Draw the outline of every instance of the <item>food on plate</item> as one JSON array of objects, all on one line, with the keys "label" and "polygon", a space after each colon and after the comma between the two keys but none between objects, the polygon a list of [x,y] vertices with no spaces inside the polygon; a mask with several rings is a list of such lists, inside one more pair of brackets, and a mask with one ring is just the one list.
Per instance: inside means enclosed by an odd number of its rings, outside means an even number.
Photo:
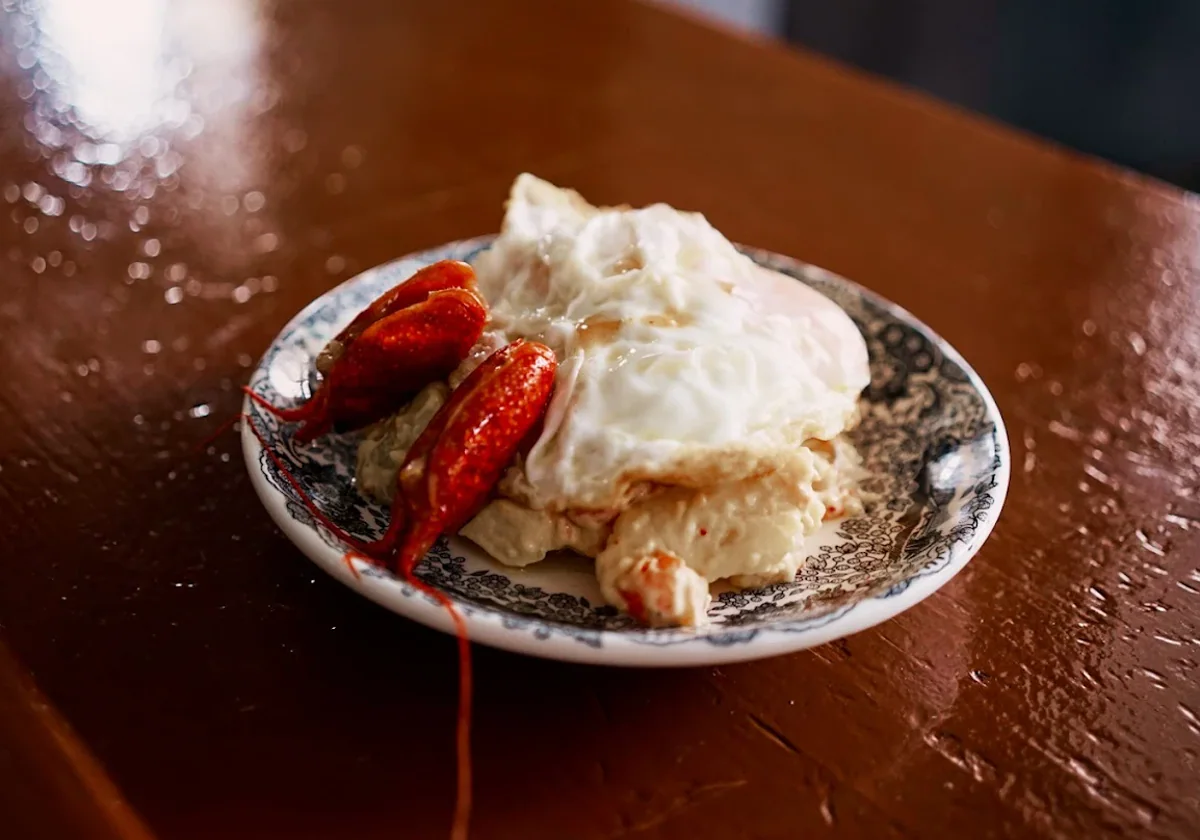
[{"label": "food on plate", "polygon": [[[437,462],[414,455],[480,368],[516,342],[539,348],[556,367],[546,403],[499,389],[484,402],[492,410],[477,435],[490,465],[507,455],[489,491],[432,518],[436,527],[468,537],[502,563],[524,567],[561,548],[592,558],[607,601],[651,626],[702,624],[709,604],[709,584],[723,579],[743,588],[790,580],[804,560],[804,540],[826,519],[856,511],[858,459],[842,435],[857,420],[859,394],[869,381],[866,345],[852,321],[836,304],[799,282],[756,265],[701,217],[660,204],[638,209],[592,207],[576,193],[523,174],[512,187],[501,234],[476,261],[474,283],[461,264],[435,264],[388,294],[405,305],[373,305],[359,330],[326,354],[330,380],[354,357],[356,342],[375,339],[371,354],[411,339],[419,322],[438,347],[424,351],[423,378],[411,372],[389,395],[370,398],[375,381],[363,373],[324,401],[341,414],[309,421],[355,425],[373,412],[380,418],[360,443],[356,475],[359,492],[395,507],[417,467],[442,484],[476,472],[463,447],[445,445]],[[508,400],[518,398],[529,427],[519,441],[507,422]],[[456,318],[443,332],[439,328],[433,303]],[[426,548],[427,527],[404,555]],[[422,280],[421,298],[399,291]],[[445,362],[452,350],[461,353],[453,370]],[[473,304],[486,306],[482,324]]]},{"label": "food on plate", "polygon": [[858,420],[858,396],[869,380],[866,345],[851,319],[834,303],[805,285],[759,266],[739,251],[701,216],[658,204],[639,209],[593,207],[577,194],[524,174],[512,186],[501,234],[472,266],[451,260],[432,264],[382,295],[331,340],[315,362],[324,378],[310,401],[284,410],[252,397],[285,420],[300,422],[295,438],[306,442],[332,429],[368,428],[359,446],[356,474],[358,492],[391,506],[390,527],[376,544],[349,540],[363,556],[393,565],[407,577],[441,533],[461,533],[502,563],[526,567],[563,548],[593,559],[602,592],[609,602],[650,626],[695,625],[704,622],[713,581],[749,588],[792,579],[804,559],[804,541],[824,520],[857,510],[858,457],[842,435]]},{"label": "food on plate", "polygon": [[607,601],[650,626],[703,624],[713,581],[749,588],[792,579],[804,559],[804,540],[825,519],[857,510],[858,458],[842,434],[856,422],[858,396],[869,380],[866,345],[852,322],[835,304],[801,283],[757,266],[698,215],[659,204],[640,209],[592,207],[576,193],[524,174],[513,183],[501,234],[473,267],[457,261],[435,262],[379,297],[328,343],[314,362],[323,379],[311,399],[294,408],[277,407],[247,387],[247,396],[284,421],[299,423],[293,438],[306,443],[328,432],[367,428],[357,451],[356,482],[359,493],[390,505],[390,521],[382,538],[366,544],[339,528],[308,498],[252,420],[248,426],[317,521],[353,548],[347,556],[387,565],[449,610],[459,641],[458,791],[453,836],[465,836],[470,808],[470,656],[465,624],[449,597],[413,576],[414,568],[442,533],[462,533],[504,564],[526,567],[563,548],[592,559]]}]

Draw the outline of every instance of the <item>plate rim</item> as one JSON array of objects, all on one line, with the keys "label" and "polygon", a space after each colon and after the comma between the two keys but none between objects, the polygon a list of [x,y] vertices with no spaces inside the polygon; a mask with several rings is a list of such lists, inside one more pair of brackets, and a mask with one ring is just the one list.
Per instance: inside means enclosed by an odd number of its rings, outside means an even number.
[{"label": "plate rim", "polygon": [[[806,271],[815,271],[844,285],[925,335],[945,357],[957,364],[984,404],[987,418],[993,423],[998,467],[994,475],[993,503],[984,511],[970,539],[951,548],[940,569],[925,574],[928,564],[904,579],[904,590],[877,592],[816,617],[782,620],[751,628],[736,628],[662,644],[635,641],[626,633],[602,629],[590,631],[604,640],[596,647],[557,629],[559,623],[475,604],[448,592],[464,618],[471,641],[510,652],[562,661],[626,667],[692,667],[761,659],[814,647],[864,631],[898,615],[934,594],[961,571],[991,535],[1003,509],[1011,479],[1011,449],[1007,430],[995,399],[977,372],[948,341],[904,307],[841,275],[799,259],[765,249],[738,244],[738,250],[755,257],[769,257]],[[394,613],[451,636],[455,634],[454,622],[443,606],[411,585],[394,578],[385,580],[356,574],[339,558],[331,559],[332,550],[312,526],[296,521],[287,510],[287,498],[272,486],[258,464],[262,446],[246,421],[241,422],[242,452],[253,488],[270,517],[292,543],[317,566],[350,589]],[[428,261],[432,255],[450,250],[471,253],[495,240],[495,233],[447,242],[406,254],[363,270],[321,293],[286,322],[257,361],[250,379],[257,378],[264,360],[281,339],[323,306],[328,297],[372,274],[399,263]],[[242,414],[253,418],[251,399],[244,396]],[[538,626],[548,628],[545,636],[538,637]],[[739,643],[735,637],[751,634]]]}]

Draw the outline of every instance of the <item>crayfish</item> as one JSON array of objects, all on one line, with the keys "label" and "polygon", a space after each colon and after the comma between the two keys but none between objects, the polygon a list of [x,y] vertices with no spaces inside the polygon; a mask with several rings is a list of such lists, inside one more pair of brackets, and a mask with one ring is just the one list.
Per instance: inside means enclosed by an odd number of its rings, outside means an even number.
[{"label": "crayfish", "polygon": [[[454,620],[460,642],[460,681],[458,743],[458,796],[452,838],[465,837],[470,805],[469,733],[470,703],[469,643],[464,622],[447,596],[415,578],[414,569],[441,534],[455,532],[482,508],[506,468],[540,422],[553,389],[557,364],[553,351],[541,343],[519,339],[493,352],[461,382],[411,447],[399,471],[387,529],[381,539],[367,544],[345,533],[319,511],[251,423],[250,427],[317,520],[355,549],[345,557],[352,571],[355,556],[387,567],[446,607]],[[479,340],[488,319],[488,307],[476,288],[473,268],[461,261],[439,261],[422,269],[372,302],[323,349],[315,364],[324,377],[311,397],[299,407],[279,408],[248,388],[244,390],[255,402],[285,422],[299,423],[294,439],[306,443],[330,431],[360,429],[397,411],[427,384],[446,378],[459,366]]]}]

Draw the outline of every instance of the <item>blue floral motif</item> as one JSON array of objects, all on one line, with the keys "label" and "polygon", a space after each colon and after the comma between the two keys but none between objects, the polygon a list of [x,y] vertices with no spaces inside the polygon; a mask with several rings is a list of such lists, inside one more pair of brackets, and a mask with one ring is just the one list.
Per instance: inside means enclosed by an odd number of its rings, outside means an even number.
[{"label": "blue floral motif", "polygon": [[[743,249],[754,261],[804,282],[835,301],[851,316],[867,340],[873,378],[862,399],[862,420],[851,436],[870,475],[863,485],[870,497],[864,514],[841,522],[833,536],[820,540],[794,582],[719,595],[710,612],[711,626],[701,629],[645,629],[606,605],[515,579],[498,564],[479,569],[454,550],[454,543],[441,539],[416,570],[420,579],[447,592],[466,615],[493,614],[504,628],[543,640],[560,634],[595,649],[617,634],[626,641],[653,646],[703,644],[723,647],[748,643],[763,633],[803,633],[842,619],[866,600],[898,597],[920,579],[962,564],[997,517],[1008,457],[1002,424],[981,382],[946,344],[899,308],[848,281],[788,258],[755,249]],[[425,264],[447,258],[471,260],[491,242],[487,237],[450,244],[372,269],[323,296],[305,309],[271,345],[251,380],[251,387],[276,405],[290,401],[277,388],[281,359],[300,366],[295,392],[309,393],[312,360],[326,339],[379,294]],[[297,446],[288,428],[254,404],[248,405],[250,420],[323,514],[360,541],[378,538],[387,524],[387,511],[357,495],[352,484],[357,436],[333,434],[310,446]],[[255,466],[286,501],[290,517],[317,532],[332,549],[343,551],[348,546],[313,519],[294,488],[264,451]],[[390,578],[391,572],[363,566],[364,576]],[[402,584],[405,597],[430,597]]]}]

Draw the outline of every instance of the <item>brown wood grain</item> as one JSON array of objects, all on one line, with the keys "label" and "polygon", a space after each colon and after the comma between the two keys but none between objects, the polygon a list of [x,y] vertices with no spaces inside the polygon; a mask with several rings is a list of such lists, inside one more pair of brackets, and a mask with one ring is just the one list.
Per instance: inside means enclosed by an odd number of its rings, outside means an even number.
[{"label": "brown wood grain", "polygon": [[69,837],[81,840],[153,840],[152,836],[87,748],[37,688],[22,667],[0,641],[0,780],[0,808],[6,836],[35,840]]},{"label": "brown wood grain", "polygon": [[554,664],[477,649],[475,838],[914,837],[1193,837],[1200,822],[1196,764],[1200,740],[1200,499],[1200,199],[1016,134],[807,55],[736,38],[635,2],[363,2],[223,0],[132,4],[105,19],[44,0],[40,12],[5,12],[0,38],[0,369],[0,629],[19,662],[0,662],[5,708],[0,734],[0,825],[43,826],[45,836],[105,836],[101,803],[77,784],[69,796],[93,799],[90,827],[73,834],[54,783],[65,755],[25,726],[12,686],[27,671],[157,838],[444,837],[453,796],[454,642],[373,607],[319,574],[271,525],[253,496],[232,435],[199,457],[193,447],[238,407],[237,387],[279,327],[311,298],[357,271],[424,246],[496,229],[508,183],[522,169],[577,188],[598,203],[666,201],[703,212],[731,238],[796,256],[846,275],[900,303],[953,343],[989,383],[1008,425],[1016,463],[1002,521],[978,557],[939,594],[885,625],[820,649],[749,665],[641,673]]}]

